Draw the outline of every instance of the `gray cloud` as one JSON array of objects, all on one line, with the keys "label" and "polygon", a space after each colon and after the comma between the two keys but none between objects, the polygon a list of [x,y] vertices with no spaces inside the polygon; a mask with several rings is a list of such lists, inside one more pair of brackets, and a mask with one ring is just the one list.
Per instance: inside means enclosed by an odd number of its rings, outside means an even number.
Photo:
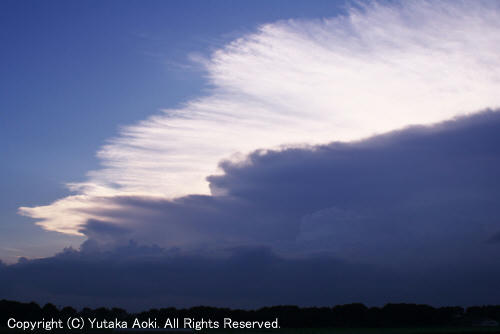
[{"label": "gray cloud", "polygon": [[335,143],[310,149],[290,149],[282,151],[258,151],[249,156],[243,164],[221,163],[225,175],[209,177],[211,188],[217,193],[224,192],[228,196],[246,200],[256,206],[260,212],[282,213],[286,222],[286,234],[296,241],[304,241],[301,247],[305,249],[316,248],[335,251],[336,256],[359,256],[364,260],[372,259],[386,263],[392,259],[404,262],[413,259],[420,261],[426,254],[430,261],[461,261],[471,256],[476,260],[498,250],[485,245],[489,237],[498,230],[500,172],[500,115],[494,111],[481,114],[446,122],[430,127],[414,127],[353,143]]}]

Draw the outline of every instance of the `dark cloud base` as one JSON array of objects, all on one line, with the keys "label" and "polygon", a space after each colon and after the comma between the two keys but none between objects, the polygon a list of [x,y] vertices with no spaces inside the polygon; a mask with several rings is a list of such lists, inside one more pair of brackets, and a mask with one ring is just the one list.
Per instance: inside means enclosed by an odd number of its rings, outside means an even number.
[{"label": "dark cloud base", "polygon": [[[477,305],[498,303],[500,292],[495,288],[500,278],[500,269],[448,267],[444,270],[411,274],[397,273],[385,268],[363,264],[347,262],[325,256],[310,257],[299,259],[287,259],[277,256],[267,249],[246,249],[236,251],[226,258],[208,258],[200,255],[180,256],[155,248],[140,247],[132,244],[109,252],[88,254],[72,250],[67,250],[51,258],[27,261],[0,268],[0,295],[4,298],[25,301],[52,302],[58,305],[68,304],[77,307],[119,306],[136,311],[153,307],[209,305],[222,307],[255,308],[272,305],[328,306],[356,302],[361,302],[371,305],[381,305],[391,302],[429,303],[435,305]],[[145,255],[145,250],[155,254]]]},{"label": "dark cloud base", "polygon": [[498,286],[500,279],[500,112],[487,111],[429,127],[414,127],[352,143],[337,143],[309,148],[254,152],[242,163],[222,162],[223,175],[208,177],[214,196],[188,196],[170,201],[135,197],[105,199],[119,209],[94,208],[92,213],[108,219],[90,221],[81,230],[89,238],[80,251],[68,250],[51,258],[28,261],[0,268],[0,296],[9,299],[49,301],[65,304],[98,306],[107,305],[140,308],[171,305],[177,306],[206,305],[240,307],[255,307],[278,304],[329,305],[357,302],[380,305],[389,302],[411,302],[447,305],[498,304],[500,297]]}]

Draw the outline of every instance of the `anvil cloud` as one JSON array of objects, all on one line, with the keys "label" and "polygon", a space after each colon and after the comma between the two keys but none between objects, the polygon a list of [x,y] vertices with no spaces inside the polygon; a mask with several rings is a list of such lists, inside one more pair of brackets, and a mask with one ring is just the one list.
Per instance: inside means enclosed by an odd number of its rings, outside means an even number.
[{"label": "anvil cloud", "polygon": [[[153,231],[182,231],[183,235],[175,239],[176,246],[203,244],[210,232],[217,230],[208,219],[202,228],[199,223],[188,228],[193,210],[187,207],[183,212],[184,220],[177,222],[169,217],[175,214],[167,210],[158,224],[156,216],[148,222],[149,207],[135,208],[142,221],[130,225],[111,212],[118,212],[126,207],[134,207],[134,200],[127,204],[124,198],[147,199],[151,202],[185,201],[187,195],[212,195],[202,200],[219,201],[227,199],[227,189],[209,185],[208,176],[228,172],[227,168],[218,169],[219,162],[224,159],[246,162],[246,155],[258,149],[280,149],[330,143],[334,141],[352,141],[416,124],[430,124],[500,105],[498,90],[500,82],[500,12],[496,2],[412,1],[401,4],[380,4],[376,2],[351,8],[346,15],[322,20],[290,20],[267,24],[214,52],[202,63],[212,87],[208,95],[186,103],[181,109],[166,110],[134,125],[123,128],[119,136],[112,139],[98,151],[103,168],[89,172],[87,182],[68,185],[76,193],[46,206],[20,208],[20,212],[38,220],[37,224],[48,230],[72,234],[83,234],[102,241],[107,230],[120,231],[135,229],[135,238],[142,242],[156,242]],[[332,209],[319,215],[339,215],[349,220],[353,213]],[[224,230],[240,229],[239,222],[230,220]],[[265,225],[267,220],[274,221],[277,217],[267,216],[253,221]],[[213,233],[213,241],[226,237],[222,234]],[[115,240],[120,233],[113,233],[110,242]],[[164,245],[170,239],[161,234]]]}]

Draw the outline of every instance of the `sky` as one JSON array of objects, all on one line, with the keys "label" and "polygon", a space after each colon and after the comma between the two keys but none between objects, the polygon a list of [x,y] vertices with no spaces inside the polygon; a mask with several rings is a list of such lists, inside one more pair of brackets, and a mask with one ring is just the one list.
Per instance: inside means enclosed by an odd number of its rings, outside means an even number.
[{"label": "sky", "polygon": [[203,67],[190,59],[196,56],[209,56],[213,50],[267,22],[290,18],[314,18],[329,13],[335,15],[343,10],[343,2],[318,1],[313,7],[302,1],[256,1],[235,4],[228,1],[148,1],[146,5],[138,1],[97,1],[79,2],[53,1],[44,4],[33,1],[6,1],[1,2],[0,18],[2,49],[0,56],[2,98],[0,102],[0,146],[2,151],[0,209],[0,259],[14,263],[19,256],[36,257],[48,256],[69,245],[77,247],[85,239],[45,231],[34,225],[31,220],[17,214],[18,207],[46,204],[69,194],[65,183],[85,180],[86,173],[100,166],[95,154],[107,140],[117,135],[121,126],[133,124],[166,108],[174,108],[192,99],[205,95],[209,86]]},{"label": "sky", "polygon": [[[277,304],[322,305],[356,302],[378,305],[388,302],[417,302],[438,305],[498,304],[500,228],[498,219],[499,197],[500,71],[500,3],[492,1],[315,1],[222,1],[106,1],[66,2],[5,1],[0,4],[1,71],[0,135],[2,163],[0,167],[0,297],[19,300],[51,301],[78,306],[118,305],[127,308],[163,307],[166,299],[174,306],[210,305],[248,308]],[[24,278],[38,276],[36,285]]]}]

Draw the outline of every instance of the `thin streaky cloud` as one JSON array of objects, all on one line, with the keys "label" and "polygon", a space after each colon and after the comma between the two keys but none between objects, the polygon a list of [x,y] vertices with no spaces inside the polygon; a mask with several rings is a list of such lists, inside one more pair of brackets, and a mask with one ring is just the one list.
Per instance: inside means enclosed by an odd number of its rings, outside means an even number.
[{"label": "thin streaky cloud", "polygon": [[103,218],[89,213],[111,202],[102,199],[126,195],[172,198],[190,194],[210,194],[206,177],[219,172],[217,167],[220,160],[247,154],[256,149],[285,147],[357,140],[414,124],[430,124],[487,108],[500,107],[498,90],[500,78],[500,11],[496,2],[464,1],[410,1],[392,5],[373,3],[350,9],[346,15],[322,20],[287,20],[260,26],[256,32],[242,36],[215,52],[203,62],[212,88],[209,95],[186,103],[183,108],[166,110],[136,124],[123,128],[119,136],[112,139],[98,151],[103,168],[88,173],[88,181],[69,185],[75,194],[45,206],[19,208],[21,213],[38,220],[37,224],[48,230],[78,235],[88,221]]}]

